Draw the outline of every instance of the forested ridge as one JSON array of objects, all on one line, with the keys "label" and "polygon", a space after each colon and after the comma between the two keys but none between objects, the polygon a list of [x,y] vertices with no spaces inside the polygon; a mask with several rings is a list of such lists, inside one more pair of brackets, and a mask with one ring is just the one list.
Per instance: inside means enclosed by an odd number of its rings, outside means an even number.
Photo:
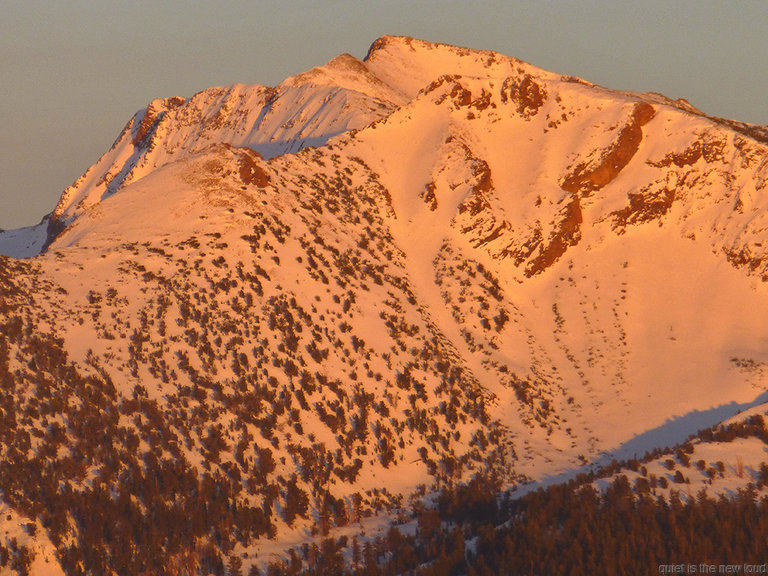
[{"label": "forested ridge", "polygon": [[[768,497],[759,492],[768,482],[768,463],[761,466],[755,481],[731,497],[700,491],[692,497],[674,487],[666,498],[659,489],[667,487],[669,481],[650,475],[631,482],[623,470],[644,470],[644,464],[665,455],[685,463],[694,442],[730,442],[738,438],[757,438],[768,442],[768,433],[762,416],[753,416],[741,422],[705,429],[679,446],[651,451],[642,458],[612,463],[594,472],[581,474],[569,482],[540,489],[516,499],[511,492],[502,493],[490,478],[478,478],[466,485],[444,490],[433,509],[418,506],[411,511],[416,523],[415,534],[392,526],[386,536],[362,544],[355,539],[325,540],[321,546],[308,546],[291,552],[288,562],[274,563],[261,573],[270,576],[306,576],[332,573],[359,576],[410,574],[425,576],[561,575],[565,576],[658,574],[660,565],[725,565],[762,564],[768,553]],[[612,478],[603,490],[595,487],[597,480]]]}]

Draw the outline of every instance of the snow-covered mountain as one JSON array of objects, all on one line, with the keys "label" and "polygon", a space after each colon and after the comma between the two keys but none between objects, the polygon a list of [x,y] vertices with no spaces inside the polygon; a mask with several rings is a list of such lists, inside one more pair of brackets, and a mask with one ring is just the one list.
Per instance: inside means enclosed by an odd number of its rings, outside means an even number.
[{"label": "snow-covered mountain", "polygon": [[[762,311],[768,309],[768,148],[763,127],[707,117],[683,100],[609,90],[495,53],[383,36],[361,62],[348,54],[273,87],[236,85],[206,90],[190,98],[158,99],[132,117],[110,150],[64,193],[44,225],[47,239],[20,250],[21,231],[0,233],[0,249],[25,259],[0,258],[0,367],[5,415],[0,476],[4,502],[21,516],[40,519],[68,574],[81,562],[89,572],[189,563],[206,574],[222,555],[244,555],[246,567],[268,537],[294,543],[310,537],[313,524],[322,533],[476,475],[489,475],[509,485],[567,475],[587,463],[668,445],[766,400],[768,349]],[[106,517],[117,524],[109,535],[94,532]],[[164,529],[188,522],[172,536]],[[155,529],[136,537],[137,525]]]},{"label": "snow-covered mountain", "polygon": [[[420,90],[440,75],[450,73],[473,73],[484,57],[490,60],[488,68],[494,75],[508,75],[517,61],[489,53],[457,52],[455,48],[434,50],[428,44],[413,40],[382,38],[373,45],[364,62],[346,53],[324,65],[287,79],[276,87],[237,84],[228,87],[207,89],[187,100],[177,97],[154,100],[129,121],[111,149],[65,192],[53,213],[52,226],[57,230],[71,223],[84,209],[101,201],[125,185],[142,177],[157,168],[218,143],[249,148],[268,158],[297,151],[306,146],[318,146],[337,135],[362,128],[389,115],[396,109],[412,100]],[[423,53],[415,59],[408,53],[418,49]]]}]

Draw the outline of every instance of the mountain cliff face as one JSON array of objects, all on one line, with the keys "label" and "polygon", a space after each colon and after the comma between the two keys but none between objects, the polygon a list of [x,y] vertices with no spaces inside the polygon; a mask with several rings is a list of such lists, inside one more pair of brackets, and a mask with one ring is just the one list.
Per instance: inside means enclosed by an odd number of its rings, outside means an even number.
[{"label": "mountain cliff face", "polygon": [[544,71],[504,55],[386,36],[376,41],[363,62],[346,54],[274,87],[236,85],[206,90],[192,97],[155,100],[131,119],[110,150],[65,192],[47,222],[46,249],[31,259],[0,258],[0,377],[2,384],[0,483],[4,502],[15,514],[38,523],[66,573],[217,573],[225,556],[241,557],[249,567],[270,538],[293,543],[351,524],[443,487],[481,477],[508,486],[551,478],[590,462],[670,444],[766,399],[768,353],[761,314],[768,305],[768,151],[761,128],[706,117],[686,103],[655,95],[617,92]]}]

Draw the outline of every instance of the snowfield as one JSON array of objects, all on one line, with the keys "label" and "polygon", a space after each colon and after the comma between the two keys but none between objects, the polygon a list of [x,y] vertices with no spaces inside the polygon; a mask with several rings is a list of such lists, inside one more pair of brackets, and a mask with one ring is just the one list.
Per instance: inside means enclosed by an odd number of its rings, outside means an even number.
[{"label": "snowfield", "polygon": [[[273,87],[236,85],[208,89],[190,98],[156,99],[132,118],[107,153],[64,193],[50,216],[31,229],[0,232],[3,294],[0,376],[13,383],[5,394],[20,417],[7,425],[3,461],[22,458],[44,481],[53,469],[66,470],[38,496],[18,477],[1,486],[11,516],[37,513],[38,501],[104,503],[146,520],[153,507],[168,506],[168,524],[195,517],[195,525],[146,556],[118,554],[122,533],[94,536],[79,513],[51,512],[53,532],[35,558],[74,547],[64,566],[157,566],[161,562],[203,562],[215,537],[225,539],[250,565],[291,546],[370,525],[440,488],[480,475],[492,475],[508,487],[541,485],[573,476],[587,466],[682,442],[691,434],[749,410],[764,410],[768,385],[768,337],[762,312],[768,309],[768,146],[757,129],[707,117],[682,101],[605,89],[501,55],[396,37],[377,39],[364,61],[345,55]],[[691,459],[725,463],[725,472],[712,479],[708,465],[690,476],[689,488],[732,493],[756,474],[767,450],[756,437],[728,444],[697,444]],[[230,507],[197,508],[225,493]],[[146,487],[154,474],[185,479]],[[664,462],[653,462],[647,472],[662,476]]]}]

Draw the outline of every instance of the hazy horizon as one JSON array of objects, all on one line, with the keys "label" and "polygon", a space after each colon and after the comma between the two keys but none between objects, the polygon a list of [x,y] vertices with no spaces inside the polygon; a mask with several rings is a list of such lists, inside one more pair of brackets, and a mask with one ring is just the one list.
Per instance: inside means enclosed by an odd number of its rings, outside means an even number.
[{"label": "hazy horizon", "polygon": [[107,150],[131,116],[154,98],[178,95],[187,97],[208,87],[238,82],[274,85],[289,76],[321,64],[346,51],[362,59],[372,41],[384,34],[404,35],[480,49],[492,49],[559,73],[574,75],[614,89],[659,92],[671,98],[684,98],[708,114],[768,125],[766,46],[762,37],[768,23],[768,4],[747,1],[735,7],[713,1],[649,2],[628,4],[607,2],[424,2],[414,5],[398,2],[376,3],[351,1],[274,3],[232,0],[210,5],[172,1],[158,5],[143,0],[130,4],[78,0],[65,4],[51,4],[37,0],[23,3],[3,2],[3,19],[0,25],[2,92],[0,107],[2,158],[0,162],[0,229],[32,225],[53,209],[62,192]]}]

